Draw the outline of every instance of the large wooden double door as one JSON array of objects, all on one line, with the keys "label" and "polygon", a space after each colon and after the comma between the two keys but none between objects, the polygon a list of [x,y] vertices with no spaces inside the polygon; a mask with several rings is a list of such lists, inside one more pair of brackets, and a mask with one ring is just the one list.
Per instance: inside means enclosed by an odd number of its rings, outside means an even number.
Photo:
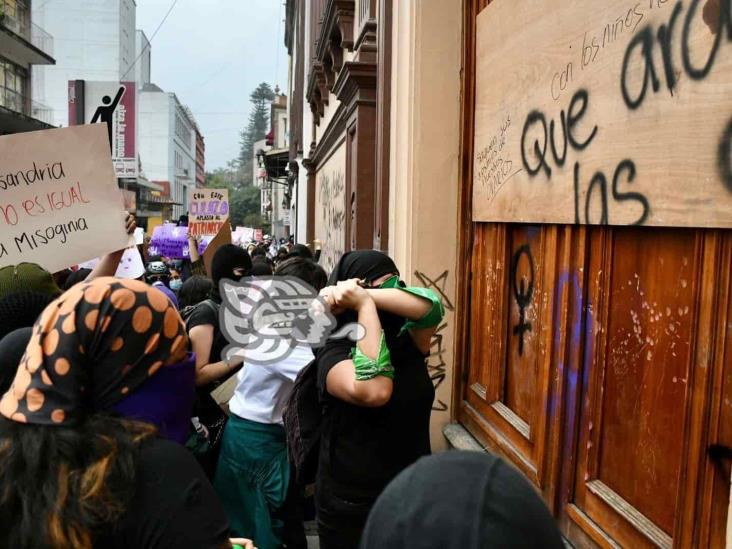
[{"label": "large wooden double door", "polygon": [[[566,537],[577,546],[668,547],[723,547],[729,498],[730,464],[715,454],[715,447],[732,447],[732,230],[721,230],[473,223],[464,219],[462,367],[456,399],[457,418],[487,447],[506,456],[534,483],[557,518]],[[469,213],[472,170],[472,45],[475,17],[487,0],[467,0],[465,18],[467,79],[464,93],[463,210]]]}]

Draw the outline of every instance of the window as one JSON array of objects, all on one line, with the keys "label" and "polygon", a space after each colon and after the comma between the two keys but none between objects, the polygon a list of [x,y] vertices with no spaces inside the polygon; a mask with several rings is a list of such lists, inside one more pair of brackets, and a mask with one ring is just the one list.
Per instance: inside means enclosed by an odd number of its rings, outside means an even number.
[{"label": "window", "polygon": [[27,109],[25,107],[28,84],[28,71],[25,69],[1,57],[0,58],[0,106],[4,107],[17,112],[26,113]]}]

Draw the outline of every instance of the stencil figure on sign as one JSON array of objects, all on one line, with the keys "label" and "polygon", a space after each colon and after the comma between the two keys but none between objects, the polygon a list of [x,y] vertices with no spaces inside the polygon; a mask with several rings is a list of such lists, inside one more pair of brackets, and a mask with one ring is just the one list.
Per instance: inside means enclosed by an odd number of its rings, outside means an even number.
[{"label": "stencil figure on sign", "polygon": [[98,107],[90,123],[95,123],[99,121],[107,124],[108,135],[110,146],[110,152],[112,152],[112,138],[114,113],[118,105],[126,90],[125,86],[120,86],[118,91],[113,101],[107,94],[102,98],[102,102],[104,105]]}]

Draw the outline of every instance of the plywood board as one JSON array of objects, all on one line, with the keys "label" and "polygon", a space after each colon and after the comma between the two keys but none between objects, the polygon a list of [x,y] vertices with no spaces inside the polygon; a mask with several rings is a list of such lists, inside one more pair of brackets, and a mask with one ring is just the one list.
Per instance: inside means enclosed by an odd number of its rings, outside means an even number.
[{"label": "plywood board", "polygon": [[729,0],[696,0],[681,3],[663,0],[494,0],[477,18],[473,220],[483,221],[708,227],[732,227],[732,22]]}]

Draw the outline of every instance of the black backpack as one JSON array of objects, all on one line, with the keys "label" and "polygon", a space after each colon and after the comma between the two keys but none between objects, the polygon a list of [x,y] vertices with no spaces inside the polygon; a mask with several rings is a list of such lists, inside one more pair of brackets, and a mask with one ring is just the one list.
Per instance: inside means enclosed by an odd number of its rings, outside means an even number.
[{"label": "black backpack", "polygon": [[314,359],[298,373],[291,393],[287,401],[283,414],[283,420],[286,433],[288,452],[293,475],[297,483],[302,486],[315,482],[318,464],[320,439],[323,427],[323,408],[320,402],[317,384],[317,360]]}]

